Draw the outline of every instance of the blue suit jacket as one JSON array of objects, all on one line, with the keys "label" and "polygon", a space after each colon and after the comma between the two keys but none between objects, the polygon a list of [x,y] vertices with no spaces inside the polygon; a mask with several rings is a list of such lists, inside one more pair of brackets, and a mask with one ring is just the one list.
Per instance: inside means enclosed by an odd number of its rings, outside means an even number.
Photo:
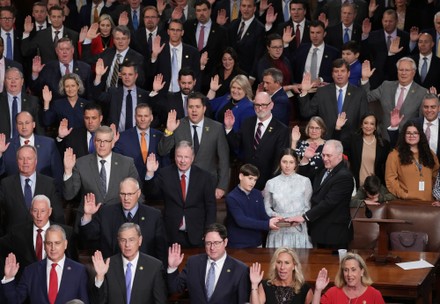
[{"label": "blue suit jacket", "polygon": [[[253,106],[253,102],[246,97],[243,97],[232,109],[235,118],[235,122],[233,126],[234,131],[239,131],[242,121],[247,118],[256,115]],[[219,120],[219,112],[228,104],[231,97],[229,93],[211,100],[210,101],[211,109],[214,114],[215,120],[216,120],[223,124],[225,122]]]},{"label": "blue suit jacket", "polygon": [[[14,281],[3,285],[5,295],[9,304],[22,303],[28,298],[30,303],[49,304],[48,296],[46,264],[47,259],[32,264],[26,267],[18,284]],[[80,299],[85,303],[89,303],[87,288],[88,277],[85,266],[66,258],[60,285],[55,304],[63,304],[73,299]]]},{"label": "blue suit jacket", "polygon": [[[64,170],[62,161],[54,140],[54,139],[44,136],[34,134],[34,144],[37,151],[37,166],[36,171],[40,173],[51,177],[55,179],[55,182],[61,184]],[[0,174],[6,173],[8,176],[19,172],[16,160],[16,153],[20,145],[20,141],[19,137],[15,137],[10,140],[10,144],[8,148],[0,159]]]},{"label": "blue suit jacket", "polygon": [[290,116],[291,110],[291,105],[289,99],[289,98],[286,93],[281,86],[280,89],[271,96],[272,101],[274,104],[274,106],[272,110],[272,115],[281,122],[287,126],[289,125]]},{"label": "blue suit jacket", "polygon": [[[120,133],[120,138],[116,143],[113,151],[120,154],[133,158],[134,162],[140,178],[143,180],[146,174],[146,166],[144,161],[142,157],[140,144],[136,127],[135,127]],[[156,155],[156,158],[159,162],[160,168],[170,164],[170,161],[168,155],[163,157],[160,156],[157,151],[157,147],[159,142],[163,136],[162,132],[155,129],[150,128],[150,133],[148,145],[148,154],[153,153]]]},{"label": "blue suit jacket", "polygon": [[200,254],[188,258],[185,268],[180,274],[177,270],[167,275],[169,292],[183,292],[187,287],[191,303],[208,303],[213,304],[215,303],[222,304],[226,303],[231,304],[237,304],[246,303],[249,299],[250,289],[249,272],[249,268],[242,262],[229,256],[227,256],[213,293],[209,301],[207,300],[205,288],[205,281],[207,262],[207,254]]}]

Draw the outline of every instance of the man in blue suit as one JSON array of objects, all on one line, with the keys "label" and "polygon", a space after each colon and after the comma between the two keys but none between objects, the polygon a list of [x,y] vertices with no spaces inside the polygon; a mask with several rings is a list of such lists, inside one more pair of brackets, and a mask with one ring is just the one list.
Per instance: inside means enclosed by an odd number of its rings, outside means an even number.
[{"label": "man in blue suit", "polygon": [[89,303],[87,288],[87,283],[88,279],[85,266],[65,257],[65,252],[67,245],[66,235],[63,227],[56,225],[52,225],[46,231],[44,246],[47,256],[47,258],[32,264],[25,269],[19,283],[15,282],[15,276],[19,269],[19,265],[16,261],[15,255],[11,252],[6,259],[4,270],[5,277],[2,281],[5,295],[7,299],[8,303],[22,303],[27,299],[32,303],[44,304],[65,303],[73,299],[80,299],[85,303]]},{"label": "man in blue suit", "polygon": [[141,179],[145,178],[146,170],[146,159],[148,154],[152,153],[156,154],[156,158],[159,162],[159,167],[163,167],[169,164],[168,156],[160,157],[157,152],[157,147],[159,142],[163,136],[162,132],[150,127],[151,123],[154,119],[151,107],[145,103],[141,103],[136,106],[135,113],[135,120],[136,126],[121,133],[119,139],[116,143],[113,151],[120,154],[133,158],[137,170]]},{"label": "man in blue suit", "polygon": [[207,227],[204,236],[204,242],[206,253],[192,256],[188,258],[185,268],[179,273],[178,268],[184,258],[179,244],[174,244],[170,247],[169,251],[167,275],[169,292],[182,292],[186,289],[188,290],[191,303],[224,303],[235,304],[244,303],[249,300],[250,289],[249,270],[247,266],[242,262],[227,255],[226,248],[228,242],[226,227],[220,224],[214,223]]}]

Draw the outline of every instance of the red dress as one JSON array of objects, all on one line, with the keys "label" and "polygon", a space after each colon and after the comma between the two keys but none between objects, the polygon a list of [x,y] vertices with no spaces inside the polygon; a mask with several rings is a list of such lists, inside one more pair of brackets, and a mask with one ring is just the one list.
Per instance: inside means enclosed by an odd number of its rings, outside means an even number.
[{"label": "red dress", "polygon": [[380,292],[376,289],[374,287],[368,286],[364,293],[357,298],[349,299],[344,292],[342,288],[335,287],[331,287],[321,298],[320,304],[340,304],[344,303],[355,304],[385,304],[385,303]]}]

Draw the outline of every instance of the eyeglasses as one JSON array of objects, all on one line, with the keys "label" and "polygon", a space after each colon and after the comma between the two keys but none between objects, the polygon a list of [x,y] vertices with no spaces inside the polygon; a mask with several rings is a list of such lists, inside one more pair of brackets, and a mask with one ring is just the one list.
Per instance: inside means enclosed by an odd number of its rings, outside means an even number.
[{"label": "eyeglasses", "polygon": [[118,242],[125,245],[126,244],[133,244],[138,241],[138,238],[130,238],[126,239],[122,238],[118,238]]},{"label": "eyeglasses", "polygon": [[96,144],[100,145],[103,144],[108,144],[112,143],[112,140],[107,140],[95,139]]},{"label": "eyeglasses", "polygon": [[206,245],[204,246],[210,248],[212,246],[215,248],[219,247],[224,241],[224,240],[220,241],[206,241],[204,244]]},{"label": "eyeglasses", "polygon": [[253,105],[255,109],[260,109],[258,108],[263,109],[267,109],[267,107],[272,103],[270,102],[266,104],[255,104]]},{"label": "eyeglasses", "polygon": [[0,18],[2,20],[7,21],[11,21],[15,18],[11,17],[2,17],[3,18]]},{"label": "eyeglasses", "polygon": [[408,136],[418,136],[419,134],[419,132],[406,132],[405,135]]},{"label": "eyeglasses", "polygon": [[132,193],[126,193],[120,192],[119,195],[123,197],[131,197],[135,195],[139,190],[139,189],[134,192]]},{"label": "eyeglasses", "polygon": [[317,131],[321,130],[321,127],[310,127],[307,129],[314,131],[315,130]]}]

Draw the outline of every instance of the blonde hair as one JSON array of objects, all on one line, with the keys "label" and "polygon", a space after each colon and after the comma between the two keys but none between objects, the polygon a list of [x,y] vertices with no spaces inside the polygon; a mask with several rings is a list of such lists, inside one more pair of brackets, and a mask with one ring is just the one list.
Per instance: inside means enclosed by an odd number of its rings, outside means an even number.
[{"label": "blonde hair", "polygon": [[295,266],[293,270],[292,277],[292,283],[291,287],[293,288],[295,293],[298,294],[305,282],[304,276],[302,272],[302,268],[297,253],[293,249],[286,247],[279,247],[275,252],[271,260],[269,268],[269,278],[268,283],[273,285],[274,280],[278,279],[278,274],[276,268],[276,263],[278,259],[280,254],[284,253],[289,254],[292,258],[293,262]]},{"label": "blonde hair", "polygon": [[232,79],[230,83],[230,89],[234,83],[236,83],[242,88],[245,93],[246,97],[250,100],[254,99],[253,98],[252,88],[248,78],[245,75],[239,74]]},{"label": "blonde hair", "polygon": [[344,269],[343,269],[346,261],[351,260],[356,260],[361,270],[363,270],[363,274],[361,277],[361,282],[363,286],[368,286],[372,284],[373,282],[368,272],[368,270],[365,262],[360,255],[359,255],[355,253],[347,253],[347,254],[341,261],[335,279],[335,286],[341,288],[346,285],[346,282],[344,276]]}]

